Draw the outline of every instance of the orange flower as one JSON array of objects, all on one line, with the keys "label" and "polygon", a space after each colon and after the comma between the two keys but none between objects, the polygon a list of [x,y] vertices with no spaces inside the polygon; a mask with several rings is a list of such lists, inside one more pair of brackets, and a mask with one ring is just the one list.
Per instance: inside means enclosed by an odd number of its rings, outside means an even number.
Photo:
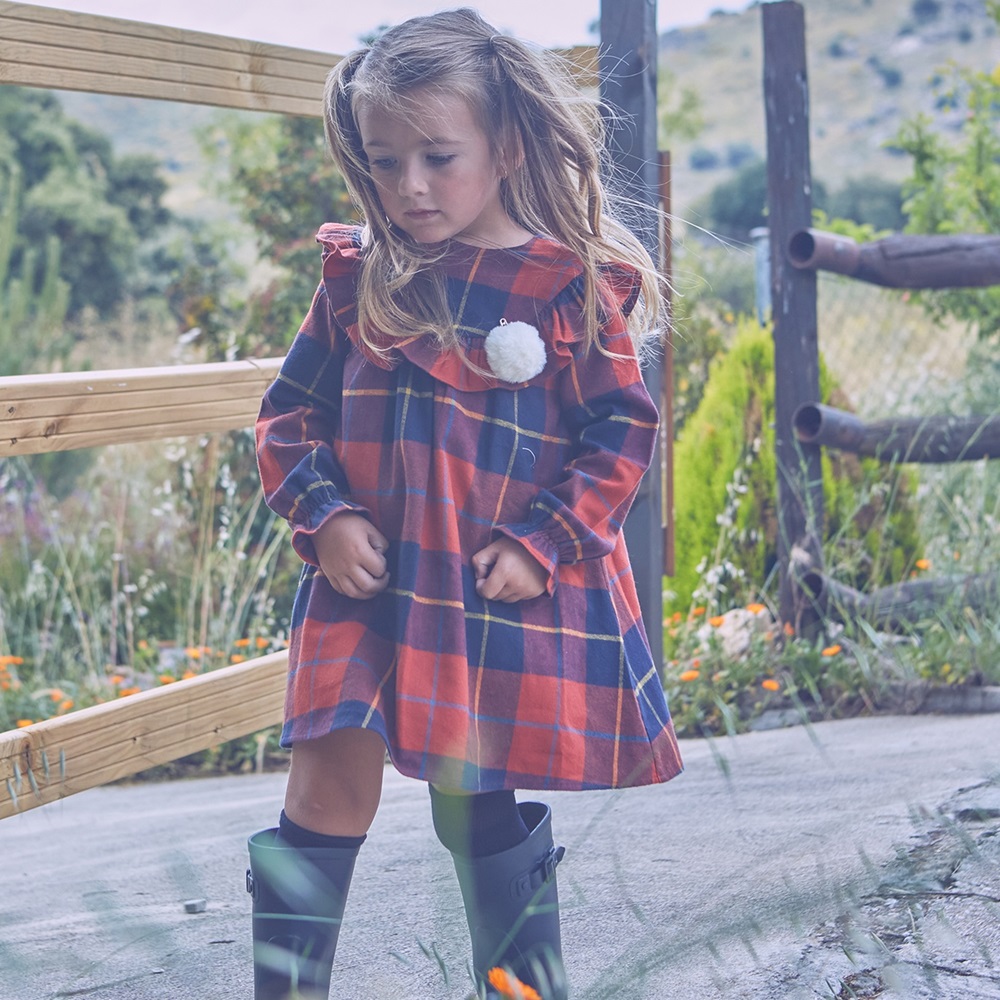
[{"label": "orange flower", "polygon": [[924,558],[916,559],[915,565],[917,569],[922,571],[930,569],[931,563],[929,559]]},{"label": "orange flower", "polygon": [[255,641],[257,649],[264,649],[270,644],[270,640],[264,637],[257,637]]},{"label": "orange flower", "polygon": [[230,657],[230,663],[235,664],[245,662],[247,658],[245,656],[238,654],[232,654]]},{"label": "orange flower", "polygon": [[761,686],[768,691],[776,691],[780,690],[780,683],[774,679],[769,678],[761,681]]},{"label": "orange flower", "polygon": [[248,638],[241,638],[236,640],[234,644],[236,648],[245,648],[249,646],[252,641]]},{"label": "orange flower", "polygon": [[120,675],[116,674],[110,677],[108,682],[115,686],[120,685],[124,683],[124,677]]},{"label": "orange flower", "polygon": [[509,1000],[543,1000],[538,992],[530,986],[521,982],[518,978],[509,974],[501,968],[497,967],[488,971],[488,981],[503,997]]},{"label": "orange flower", "polygon": [[137,648],[142,651],[145,651],[149,649],[148,641],[143,639],[137,643]]},{"label": "orange flower", "polygon": [[706,612],[706,608],[703,606],[699,606],[692,609],[691,614],[692,617],[698,617],[704,615]]},{"label": "orange flower", "polygon": [[129,687],[124,687],[119,690],[119,697],[127,697],[139,693],[142,689],[138,686],[133,686]]},{"label": "orange flower", "polygon": [[4,680],[0,680],[0,690],[10,690],[11,686],[11,682],[6,679],[2,679]]},{"label": "orange flower", "polygon": [[718,628],[724,623],[725,619],[723,615],[718,615],[712,617],[708,619],[709,624],[714,627]]},{"label": "orange flower", "polygon": [[746,610],[753,614],[758,614],[766,610],[766,605],[759,603],[751,603],[746,606]]},{"label": "orange flower", "polygon": [[168,674],[161,674],[158,678],[161,684],[166,685],[175,682],[176,678],[172,675]]},{"label": "orange flower", "polygon": [[18,719],[16,723],[17,728],[24,728],[33,724],[33,720],[27,719]]},{"label": "orange flower", "polygon": [[0,657],[0,666],[7,666],[11,665],[16,666],[23,665],[24,662],[23,657],[12,655],[4,655]]},{"label": "orange flower", "polygon": [[692,667],[695,668],[699,668],[700,666],[700,659],[698,658],[694,658],[691,662]]},{"label": "orange flower", "polygon": [[682,613],[679,611],[675,611],[671,616],[671,622],[674,624],[678,624],[682,621],[683,617]]},{"label": "orange flower", "polygon": [[821,652],[822,657],[832,657],[838,655],[842,650],[842,646],[839,644],[834,644],[825,648]]},{"label": "orange flower", "polygon": [[700,676],[700,672],[695,669],[690,669],[683,672],[679,675],[679,679],[683,682],[688,682],[696,680]]},{"label": "orange flower", "polygon": [[197,647],[185,647],[185,653],[189,658],[197,660],[201,657],[202,653],[201,649]]},{"label": "orange flower", "polygon": [[182,674],[181,679],[184,680],[190,679],[200,675],[195,671],[188,669]]},{"label": "orange flower", "polygon": [[52,689],[49,693],[50,700],[56,703],[63,701],[66,697],[64,693],[59,689]]},{"label": "orange flower", "polygon": [[795,633],[794,628],[790,622],[785,622],[783,626],[783,630],[784,634],[788,637],[793,637]]},{"label": "orange flower", "polygon": [[62,713],[70,711],[74,706],[74,701],[71,699],[65,699],[58,707],[58,712]]}]

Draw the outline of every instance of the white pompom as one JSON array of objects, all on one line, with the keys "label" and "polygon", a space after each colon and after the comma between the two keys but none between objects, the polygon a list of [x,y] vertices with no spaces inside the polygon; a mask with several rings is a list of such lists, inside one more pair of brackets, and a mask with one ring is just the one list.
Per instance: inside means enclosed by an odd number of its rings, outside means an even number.
[{"label": "white pompom", "polygon": [[485,348],[489,365],[494,374],[501,380],[512,383],[527,382],[542,372],[546,362],[546,352],[544,343],[535,327],[525,322],[515,321],[495,326],[485,338]]}]

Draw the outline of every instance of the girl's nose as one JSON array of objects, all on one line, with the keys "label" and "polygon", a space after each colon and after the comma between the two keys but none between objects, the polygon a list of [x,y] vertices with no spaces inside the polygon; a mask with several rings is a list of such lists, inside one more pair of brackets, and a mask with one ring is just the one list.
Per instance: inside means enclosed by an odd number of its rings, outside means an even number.
[{"label": "girl's nose", "polygon": [[402,166],[399,177],[399,194],[404,197],[410,197],[426,193],[427,187],[424,171],[416,164]]}]

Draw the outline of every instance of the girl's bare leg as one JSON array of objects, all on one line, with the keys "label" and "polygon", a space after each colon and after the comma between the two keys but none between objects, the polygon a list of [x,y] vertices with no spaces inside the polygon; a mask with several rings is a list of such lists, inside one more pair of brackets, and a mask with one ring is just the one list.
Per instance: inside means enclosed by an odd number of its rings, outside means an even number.
[{"label": "girl's bare leg", "polygon": [[308,830],[330,836],[359,837],[367,833],[379,805],[385,761],[385,743],[380,735],[370,730],[342,729],[319,738],[298,743],[293,747],[284,808],[289,819]]}]

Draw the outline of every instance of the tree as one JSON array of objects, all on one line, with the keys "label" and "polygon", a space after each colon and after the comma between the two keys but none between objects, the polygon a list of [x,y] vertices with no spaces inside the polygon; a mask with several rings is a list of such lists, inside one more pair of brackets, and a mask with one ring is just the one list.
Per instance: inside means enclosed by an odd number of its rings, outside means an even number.
[{"label": "tree", "polygon": [[[903,210],[907,218],[906,231],[913,233],[1000,233],[1000,64],[986,71],[954,66],[937,74],[933,83],[938,94],[936,119],[922,113],[904,123],[891,143],[913,157],[913,173],[903,184]],[[981,338],[1000,337],[1000,285],[986,288],[919,292],[918,299],[936,316],[951,315],[978,327]],[[964,109],[958,124],[958,141],[949,141],[942,126],[955,119],[953,108]],[[1000,28],[1000,0],[986,0],[989,12]]]},{"label": "tree", "polygon": [[9,252],[11,266],[38,291],[45,279],[44,246],[53,235],[73,252],[60,255],[59,274],[69,287],[68,315],[73,316],[89,305],[106,315],[131,291],[131,283],[143,266],[140,248],[172,217],[161,201],[168,187],[160,175],[156,159],[146,156],[116,157],[106,136],[66,116],[54,94],[8,85],[0,88],[0,166],[18,173],[17,226]]},{"label": "tree", "polygon": [[672,142],[695,139],[704,127],[700,98],[696,91],[678,86],[676,74],[660,67],[658,78],[659,131],[658,140],[660,148],[669,148]]},{"label": "tree", "polygon": [[234,204],[255,233],[260,254],[279,270],[266,288],[251,299],[247,321],[248,337],[272,352],[290,342],[310,304],[319,279],[319,256],[314,237],[322,222],[349,220],[354,213],[343,181],[326,154],[322,123],[316,119],[281,116],[253,119],[228,115],[200,136],[203,149],[210,160],[220,166],[220,192]]},{"label": "tree", "polygon": [[860,224],[867,224],[880,231],[899,232],[903,229],[906,221],[902,209],[902,192],[899,184],[875,175],[867,175],[855,178],[848,178],[842,187],[831,195],[829,201],[829,214],[833,217],[851,220]]},{"label": "tree", "polygon": [[[20,274],[10,269],[18,226],[19,171],[8,166],[6,178],[0,171],[0,281],[0,375],[18,375],[48,370],[53,363],[65,361],[73,342],[63,331],[63,323],[68,305],[69,287],[59,276],[60,246],[56,236],[50,236],[45,242],[22,255]],[[36,291],[34,275],[40,271],[44,277]]]}]

